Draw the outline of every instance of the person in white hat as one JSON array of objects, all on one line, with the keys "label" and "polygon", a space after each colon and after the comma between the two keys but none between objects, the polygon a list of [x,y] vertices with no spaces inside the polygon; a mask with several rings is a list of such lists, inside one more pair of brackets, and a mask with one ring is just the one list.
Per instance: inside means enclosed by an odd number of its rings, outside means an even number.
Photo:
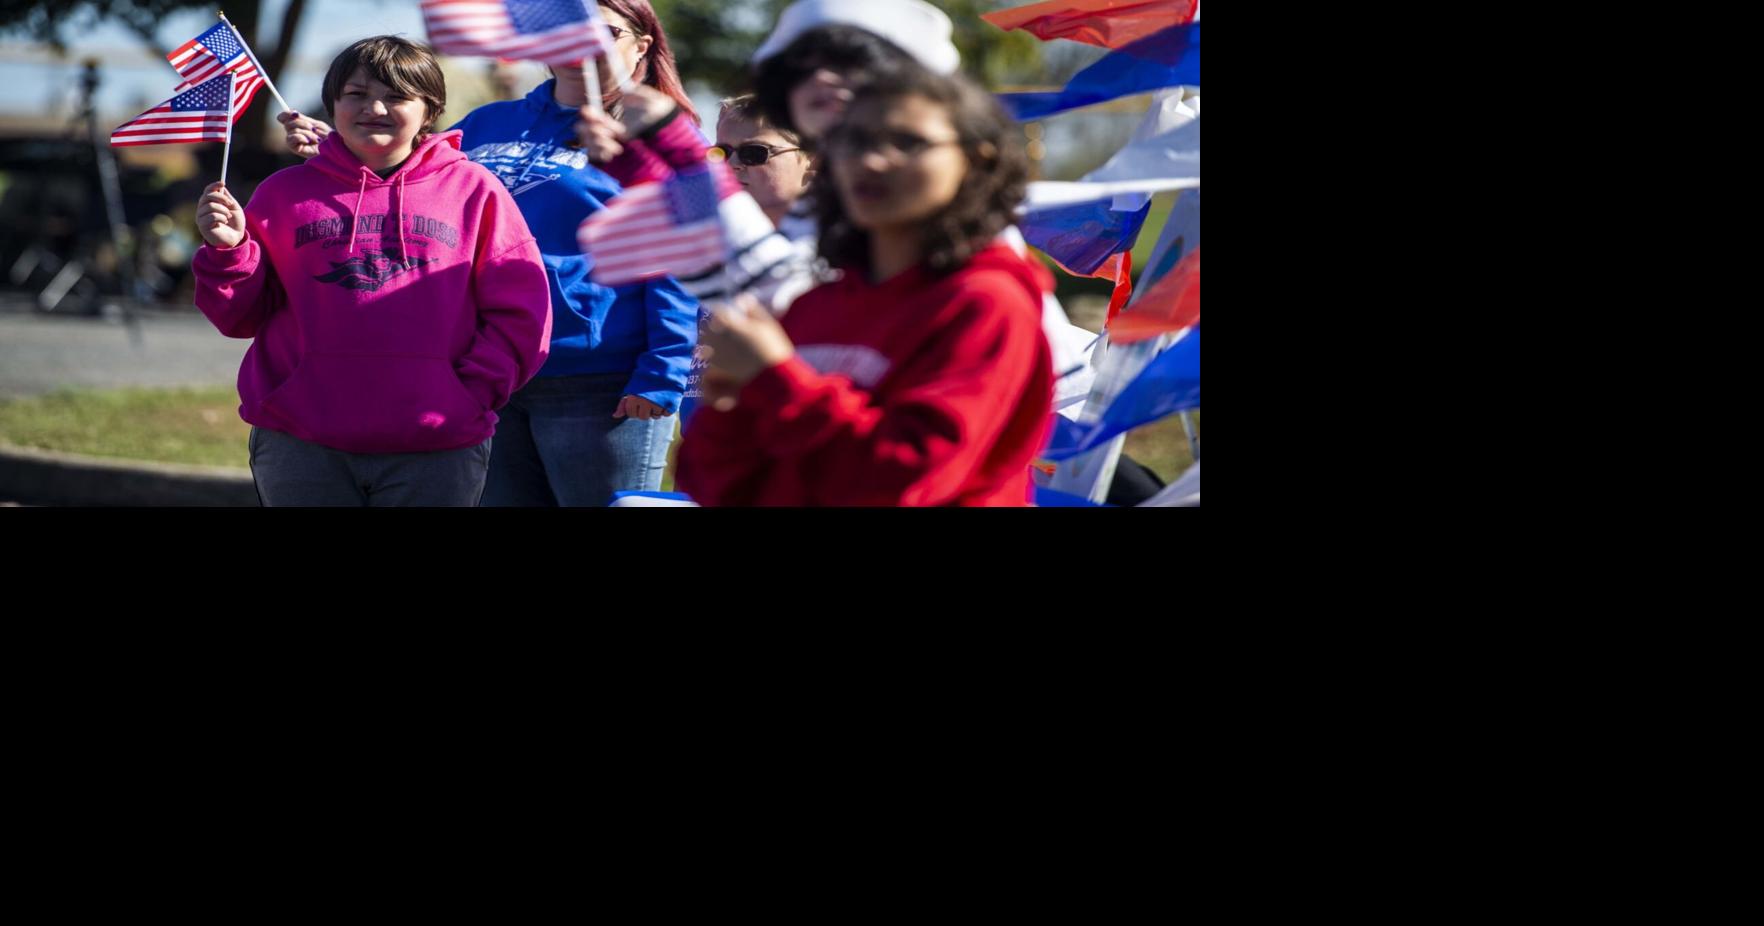
[{"label": "person in white hat", "polygon": [[783,12],[773,32],[751,58],[755,65],[781,52],[804,33],[821,26],[842,25],[859,27],[890,41],[934,72],[947,75],[959,69],[960,56],[951,39],[953,31],[951,20],[941,10],[921,0],[799,0]]},{"label": "person in white hat", "polygon": [[960,66],[960,56],[951,39],[953,28],[947,15],[922,0],[799,0],[784,11],[776,27],[751,60],[755,89],[770,122],[813,139],[837,122],[856,90],[869,81],[883,79],[900,67],[917,65],[940,75],[953,74]]}]

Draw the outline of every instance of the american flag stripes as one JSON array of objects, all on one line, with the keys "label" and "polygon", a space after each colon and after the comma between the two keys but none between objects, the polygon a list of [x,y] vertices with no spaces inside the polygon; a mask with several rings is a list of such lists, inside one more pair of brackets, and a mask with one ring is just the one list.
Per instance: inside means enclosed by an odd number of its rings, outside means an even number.
[{"label": "american flag stripes", "polygon": [[538,61],[548,64],[573,64],[584,59],[603,56],[611,47],[612,40],[595,4],[584,0],[422,0],[422,11],[429,37],[436,51],[454,55],[469,55]]}]

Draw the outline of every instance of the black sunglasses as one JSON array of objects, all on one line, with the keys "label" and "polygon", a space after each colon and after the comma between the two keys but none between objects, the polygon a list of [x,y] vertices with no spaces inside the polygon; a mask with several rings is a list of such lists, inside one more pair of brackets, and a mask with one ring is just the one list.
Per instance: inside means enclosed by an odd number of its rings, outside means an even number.
[{"label": "black sunglasses", "polygon": [[718,159],[729,161],[745,166],[759,166],[765,164],[773,155],[803,150],[797,147],[775,148],[759,143],[751,143],[737,146],[732,151],[727,147],[719,145],[711,146],[708,150]]}]

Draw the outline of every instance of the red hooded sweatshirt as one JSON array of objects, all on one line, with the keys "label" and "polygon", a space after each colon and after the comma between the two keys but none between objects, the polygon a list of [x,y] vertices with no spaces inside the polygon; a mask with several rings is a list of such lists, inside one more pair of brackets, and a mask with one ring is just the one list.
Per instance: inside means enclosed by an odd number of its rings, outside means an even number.
[{"label": "red hooded sweatshirt", "polygon": [[1048,280],[1045,269],[1027,263],[1004,244],[993,244],[952,275],[938,277],[917,266],[877,285],[854,271],[797,299],[781,322],[798,350],[795,357],[761,373],[744,387],[734,410],[699,409],[679,452],[678,486],[700,504],[780,506],[1024,506],[1029,492],[1029,465],[1042,447],[1050,420],[1053,377],[1049,346],[1041,328],[1041,297]]}]

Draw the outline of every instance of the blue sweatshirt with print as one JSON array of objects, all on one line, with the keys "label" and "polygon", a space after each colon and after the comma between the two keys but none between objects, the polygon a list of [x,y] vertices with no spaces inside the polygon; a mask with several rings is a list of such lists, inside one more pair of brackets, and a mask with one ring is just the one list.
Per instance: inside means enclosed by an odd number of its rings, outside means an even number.
[{"label": "blue sweatshirt with print", "polygon": [[462,152],[489,170],[507,186],[538,244],[550,286],[553,314],[550,356],[537,376],[625,373],[630,377],[625,392],[658,404],[671,414],[679,409],[697,336],[698,303],[671,278],[615,287],[596,284],[589,277],[594,258],[581,252],[576,231],[583,218],[601,209],[622,190],[617,181],[593,165],[576,143],[577,110],[558,105],[553,96],[554,80],[540,85],[522,100],[493,103],[475,109],[453,127],[463,132]]}]

